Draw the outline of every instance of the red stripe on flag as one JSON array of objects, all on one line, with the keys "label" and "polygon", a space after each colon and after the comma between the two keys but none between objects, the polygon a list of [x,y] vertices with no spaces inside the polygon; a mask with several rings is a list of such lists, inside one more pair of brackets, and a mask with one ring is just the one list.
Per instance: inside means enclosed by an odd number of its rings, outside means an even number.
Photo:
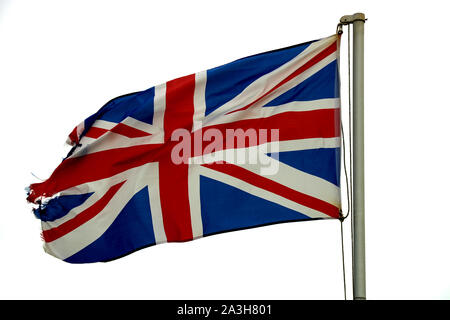
[{"label": "red stripe on flag", "polygon": [[70,138],[71,142],[78,144],[79,142],[77,131],[78,127],[75,127],[69,135],[69,140]]},{"label": "red stripe on flag", "polygon": [[177,165],[173,164],[170,158],[159,161],[159,177],[160,195],[161,207],[167,242],[192,240],[193,237],[192,232],[188,188],[188,165],[183,164]]},{"label": "red stripe on flag", "polygon": [[[249,129],[258,131],[262,129],[267,129],[267,142],[271,141],[271,130],[275,129],[279,129],[279,137],[278,141],[283,141],[313,138],[331,138],[340,136],[340,109],[321,109],[319,110],[292,112],[287,112],[274,115],[266,118],[250,119],[238,121],[230,123],[220,124],[206,127],[202,129],[203,132],[209,129],[216,129],[221,132],[223,139],[222,141],[223,149],[227,149],[227,130],[236,130],[241,129],[245,132]],[[245,145],[239,147],[250,147],[262,143],[258,140],[252,141],[245,139]],[[203,150],[210,144],[205,141],[202,146]],[[196,152],[194,156],[200,156]],[[192,145],[194,142],[192,134]],[[219,149],[214,151],[220,151]]]},{"label": "red stripe on flag", "polygon": [[259,130],[264,129],[279,129],[279,140],[282,141],[298,139],[317,138],[329,138],[339,136],[339,121],[340,109],[321,109],[317,110],[298,112],[287,112],[279,114],[266,118],[252,119],[244,120],[216,126],[221,132],[225,133],[227,129],[238,129],[240,128],[244,130],[251,129]]},{"label": "red stripe on flag", "polygon": [[122,123],[119,123],[109,131],[122,135],[123,135],[129,138],[135,138],[139,137],[150,136],[151,134],[141,130],[132,127]]},{"label": "red stripe on flag", "polygon": [[162,153],[168,152],[159,144],[153,145],[143,145],[107,150],[85,155],[84,156],[65,159],[55,170],[50,177],[50,178],[43,182],[30,185],[30,193],[27,200],[34,203],[40,196],[49,197],[60,191],[88,182],[104,179],[129,169],[140,166],[149,162],[157,161]]},{"label": "red stripe on flag", "polygon": [[166,108],[164,114],[164,123],[165,141],[170,140],[172,132],[180,128],[191,130],[193,125],[194,105],[195,75],[190,75],[170,81],[166,83]]},{"label": "red stripe on flag", "polygon": [[[159,177],[161,206],[164,225],[167,241],[184,241],[191,240],[193,236],[192,232],[188,188],[188,164],[174,164],[171,158],[171,147],[164,158],[159,160]],[[170,141],[172,133],[177,129],[182,128],[191,131],[193,122],[194,106],[195,75],[190,75],[167,82],[166,87],[166,108],[164,114],[164,128],[165,142]],[[172,142],[168,145],[175,145]]]},{"label": "red stripe on flag", "polygon": [[281,86],[294,78],[313,66],[337,50],[337,42],[333,42],[333,43],[315,56],[288,76],[259,98],[247,105],[242,108],[228,112],[228,114],[239,111],[247,109],[268,95]]},{"label": "red stripe on flag", "polygon": [[311,196],[292,189],[279,183],[254,173],[236,165],[226,163],[220,164],[215,163],[211,164],[203,164],[203,166],[229,175],[239,179],[260,188],[271,192],[302,205],[321,212],[335,218],[339,218],[339,208],[329,203]]},{"label": "red stripe on flag", "polygon": [[42,235],[45,242],[51,242],[69,233],[93,218],[101,212],[120,188],[125,182],[124,181],[109,188],[109,190],[96,202],[91,206],[85,210],[81,212],[73,218],[63,223],[57,227],[47,230],[43,231]]},{"label": "red stripe on flag", "polygon": [[95,127],[91,127],[85,135],[87,137],[91,138],[96,139],[103,135],[105,133],[109,131],[106,129]]}]

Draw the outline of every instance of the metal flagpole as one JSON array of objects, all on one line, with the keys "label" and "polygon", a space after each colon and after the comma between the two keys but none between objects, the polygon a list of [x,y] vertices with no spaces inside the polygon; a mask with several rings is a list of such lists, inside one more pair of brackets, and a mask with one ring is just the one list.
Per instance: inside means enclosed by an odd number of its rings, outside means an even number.
[{"label": "metal flagpole", "polygon": [[353,209],[353,297],[356,300],[366,300],[366,294],[365,250],[365,227],[364,192],[364,32],[365,16],[362,12],[349,16],[344,16],[340,19],[341,24],[353,24],[353,127],[353,137],[349,137],[353,140]]}]

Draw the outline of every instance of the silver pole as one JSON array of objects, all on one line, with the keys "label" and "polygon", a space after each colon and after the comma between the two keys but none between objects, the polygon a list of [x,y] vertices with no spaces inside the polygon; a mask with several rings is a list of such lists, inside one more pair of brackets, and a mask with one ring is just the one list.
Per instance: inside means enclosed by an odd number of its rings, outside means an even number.
[{"label": "silver pole", "polygon": [[351,16],[345,16],[341,18],[341,23],[353,23],[353,138],[353,172],[353,240],[352,238],[354,252],[353,259],[353,296],[355,300],[366,300],[366,294],[365,248],[365,226],[364,185],[364,31],[365,15],[362,13],[357,13]]}]

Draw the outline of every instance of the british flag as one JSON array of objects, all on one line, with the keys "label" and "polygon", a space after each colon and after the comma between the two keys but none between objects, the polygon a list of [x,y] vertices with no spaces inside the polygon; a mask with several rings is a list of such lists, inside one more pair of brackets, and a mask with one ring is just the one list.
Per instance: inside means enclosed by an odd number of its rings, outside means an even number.
[{"label": "british flag", "polygon": [[[118,97],[110,101],[70,132],[68,142],[74,147],[47,180],[30,186],[28,200],[40,206],[33,210],[41,221],[45,252],[70,263],[82,263],[112,260],[142,248],[165,242],[182,242],[222,232],[283,222],[340,217],[340,106],[338,64],[339,35],[334,36],[248,57],[211,69],[176,79],[143,91]],[[187,161],[173,162],[173,148],[179,148],[180,139],[174,139],[174,134],[181,129],[187,132],[192,153],[182,155]],[[276,129],[277,135],[259,135],[257,139],[246,139],[238,146],[229,145],[229,129],[268,133]],[[256,148],[262,149],[256,162],[230,160],[225,156],[232,152],[248,152]],[[277,169],[266,175],[262,169],[269,166]],[[195,137],[200,137],[204,144],[197,145]],[[210,148],[213,135],[216,148]]]}]

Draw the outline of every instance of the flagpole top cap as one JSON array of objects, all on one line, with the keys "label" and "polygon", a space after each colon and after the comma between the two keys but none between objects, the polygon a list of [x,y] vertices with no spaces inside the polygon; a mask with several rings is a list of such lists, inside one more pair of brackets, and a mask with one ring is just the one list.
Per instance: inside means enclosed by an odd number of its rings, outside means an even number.
[{"label": "flagpole top cap", "polygon": [[348,24],[352,23],[356,21],[360,21],[364,22],[367,20],[364,13],[356,13],[352,15],[346,15],[342,17],[341,16],[340,23],[343,24]]}]

